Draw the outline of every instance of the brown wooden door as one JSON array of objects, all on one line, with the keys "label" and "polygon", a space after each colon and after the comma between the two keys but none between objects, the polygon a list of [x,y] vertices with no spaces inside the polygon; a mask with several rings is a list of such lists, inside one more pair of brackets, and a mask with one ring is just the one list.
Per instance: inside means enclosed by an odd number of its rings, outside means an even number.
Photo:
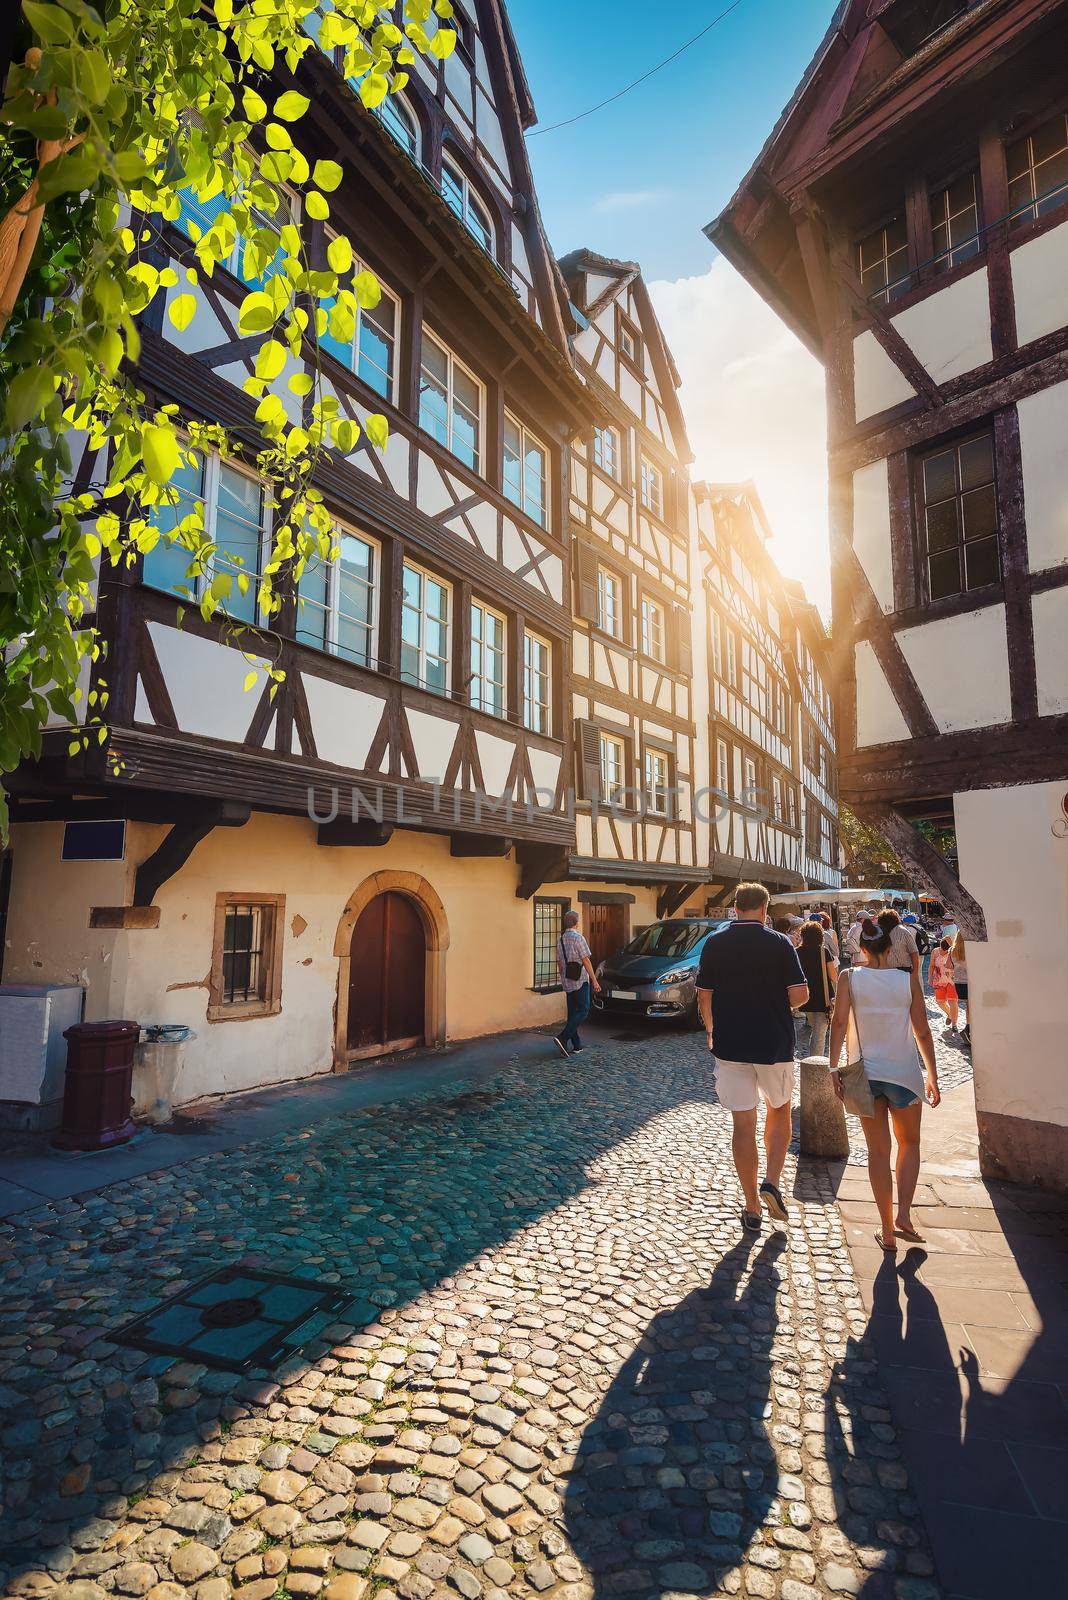
[{"label": "brown wooden door", "polygon": [[606,959],[618,953],[626,942],[626,908],[623,904],[603,903],[586,905],[587,938],[591,951],[591,958],[595,968],[601,960]]},{"label": "brown wooden door", "polygon": [[369,903],[357,921],[351,936],[347,1036],[349,1052],[372,1055],[391,1047],[408,1046],[424,1042],[426,946],[423,924],[415,905],[404,895],[386,892]]}]

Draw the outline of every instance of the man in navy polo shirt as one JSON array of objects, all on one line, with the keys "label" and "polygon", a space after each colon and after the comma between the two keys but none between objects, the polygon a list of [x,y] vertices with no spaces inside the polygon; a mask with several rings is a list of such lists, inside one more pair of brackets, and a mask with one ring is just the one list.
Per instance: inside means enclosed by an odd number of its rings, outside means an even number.
[{"label": "man in navy polo shirt", "polygon": [[[794,1023],[791,1010],[807,1002],[809,989],[795,949],[788,937],[765,927],[770,892],[760,883],[741,883],[735,892],[736,919],[704,943],[697,982],[698,1001],[710,1051],[715,1053],[715,1080],[719,1102],[733,1114],[732,1155],[744,1194],[742,1229],[755,1234],[761,1229],[761,1201],[774,1219],[786,1222],[789,1216],[779,1186],[791,1134],[791,1101],[794,1077]],[[758,1096],[763,1096],[767,1107],[765,1128],[766,1174],[758,1189],[758,1157],[756,1139]]]}]

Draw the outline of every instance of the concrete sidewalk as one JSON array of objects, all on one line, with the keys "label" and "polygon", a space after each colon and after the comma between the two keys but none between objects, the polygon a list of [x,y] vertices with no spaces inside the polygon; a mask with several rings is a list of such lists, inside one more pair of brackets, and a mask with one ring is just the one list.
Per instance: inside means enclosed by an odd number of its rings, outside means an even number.
[{"label": "concrete sidewalk", "polygon": [[889,1401],[904,1460],[921,1505],[945,1592],[956,1600],[1003,1600],[1026,1589],[1038,1595],[1062,1591],[1068,1529],[1068,1201],[1037,1191],[984,1181],[979,1177],[974,1101],[970,1085],[949,1092],[938,1111],[925,1114],[923,1162],[913,1221],[928,1242],[887,1259],[872,1239],[879,1222],[864,1169],[845,1167],[838,1178],[838,1195],[850,1251],[870,1321],[861,1354],[875,1365]]},{"label": "concrete sidewalk", "polygon": [[420,1050],[403,1057],[380,1060],[344,1074],[329,1073],[230,1096],[210,1098],[183,1106],[171,1124],[162,1128],[141,1127],[129,1143],[111,1150],[75,1155],[53,1149],[47,1136],[8,1135],[0,1149],[0,1218],[16,1215],[48,1201],[97,1192],[123,1181],[190,1162],[204,1156],[229,1152],[280,1133],[313,1126],[336,1114],[474,1087],[508,1067],[557,1059],[550,1034],[527,1030],[461,1042],[439,1050]]}]

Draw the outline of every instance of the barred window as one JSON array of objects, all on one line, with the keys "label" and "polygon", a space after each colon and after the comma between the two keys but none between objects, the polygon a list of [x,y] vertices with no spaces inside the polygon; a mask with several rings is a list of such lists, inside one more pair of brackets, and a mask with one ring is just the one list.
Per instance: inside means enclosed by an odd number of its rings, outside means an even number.
[{"label": "barred window", "polygon": [[557,945],[563,933],[563,917],[571,902],[566,899],[535,897],[534,902],[534,959],[533,988],[538,989],[556,988],[559,982],[556,958]]},{"label": "barred window", "polygon": [[281,958],[285,896],[255,896],[225,891],[217,895],[207,1020],[220,1021],[274,1014],[281,1010]]}]

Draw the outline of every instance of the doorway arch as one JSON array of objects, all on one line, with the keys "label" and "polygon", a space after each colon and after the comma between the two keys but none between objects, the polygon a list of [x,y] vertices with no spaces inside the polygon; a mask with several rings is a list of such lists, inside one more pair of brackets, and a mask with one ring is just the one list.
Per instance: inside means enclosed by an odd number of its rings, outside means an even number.
[{"label": "doorway arch", "polygon": [[445,995],[445,958],[449,945],[449,929],[444,907],[436,891],[421,875],[407,871],[383,870],[368,876],[351,895],[339,920],[333,951],[338,961],[338,984],[335,1019],[334,1071],[347,1071],[351,1060],[359,1058],[349,1048],[349,998],[351,978],[353,933],[365,911],[381,896],[400,896],[414,907],[421,925],[425,946],[423,1005],[423,1039],[426,1044],[443,1044],[446,1037]]}]

